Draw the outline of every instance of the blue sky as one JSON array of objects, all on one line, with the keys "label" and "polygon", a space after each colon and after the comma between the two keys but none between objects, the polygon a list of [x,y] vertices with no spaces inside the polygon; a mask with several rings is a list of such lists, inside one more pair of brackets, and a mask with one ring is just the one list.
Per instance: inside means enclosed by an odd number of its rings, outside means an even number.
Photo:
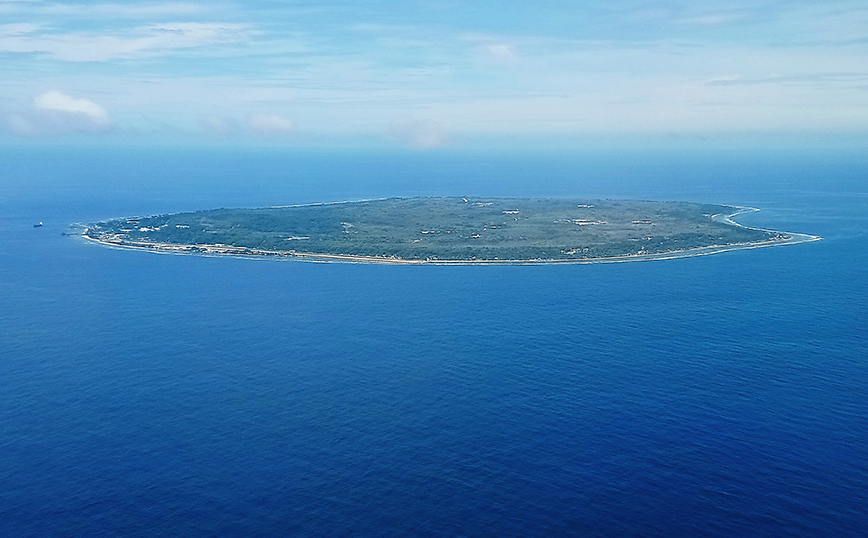
[{"label": "blue sky", "polygon": [[868,5],[864,1],[788,2],[566,2],[487,1],[153,2],[92,3],[27,0],[0,0],[0,136],[3,140],[222,141],[295,145],[372,144],[427,148],[499,141],[606,138],[715,137],[864,137],[868,132]]}]

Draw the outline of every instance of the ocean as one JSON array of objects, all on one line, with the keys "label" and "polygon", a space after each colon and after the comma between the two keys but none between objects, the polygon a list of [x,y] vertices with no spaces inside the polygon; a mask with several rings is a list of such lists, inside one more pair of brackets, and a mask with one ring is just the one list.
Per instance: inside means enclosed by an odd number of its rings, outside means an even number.
[{"label": "ocean", "polygon": [[[649,151],[511,154],[438,150],[431,152],[80,148],[45,146],[0,149],[0,535],[12,537],[93,536],[592,536],[865,536],[868,519],[868,153],[855,151]],[[759,207],[761,211],[737,218],[742,224],[824,236],[820,242],[665,261],[566,266],[394,266],[225,258],[114,250],[64,234],[72,222],[222,207],[248,207],[414,195],[547,196],[682,200]]]}]

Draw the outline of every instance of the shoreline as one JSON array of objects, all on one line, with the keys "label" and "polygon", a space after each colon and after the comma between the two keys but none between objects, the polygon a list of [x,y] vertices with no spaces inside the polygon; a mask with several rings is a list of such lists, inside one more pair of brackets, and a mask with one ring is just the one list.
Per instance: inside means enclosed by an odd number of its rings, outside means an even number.
[{"label": "shoreline", "polygon": [[648,254],[627,254],[618,256],[578,259],[531,259],[527,260],[469,259],[465,260],[413,259],[343,254],[308,253],[293,251],[273,251],[219,244],[205,244],[191,245],[167,243],[145,243],[135,244],[106,241],[87,235],[87,228],[79,235],[86,240],[112,248],[137,250],[163,254],[180,254],[213,257],[232,257],[250,259],[272,259],[293,260],[320,263],[345,263],[399,265],[537,265],[620,263],[677,259],[709,255],[733,251],[806,243],[822,240],[820,236],[750,227],[731,220],[735,216],[760,210],[755,208],[728,205],[737,211],[727,214],[721,213],[710,216],[712,220],[748,229],[785,234],[788,238],[756,242],[706,246]]}]

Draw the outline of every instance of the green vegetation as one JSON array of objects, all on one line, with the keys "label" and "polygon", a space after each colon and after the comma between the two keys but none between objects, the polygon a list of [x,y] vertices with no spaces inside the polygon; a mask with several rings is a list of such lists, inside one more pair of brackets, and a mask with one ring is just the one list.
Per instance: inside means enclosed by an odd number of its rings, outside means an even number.
[{"label": "green vegetation", "polygon": [[138,247],[237,254],[320,254],[449,261],[482,260],[581,260],[632,255],[648,255],[716,246],[748,244],[789,239],[781,233],[734,226],[711,216],[735,214],[739,209],[729,206],[675,202],[604,200],[471,198],[395,198],[382,200],[253,209],[223,209],[107,221],[89,225],[84,235],[105,243]]}]

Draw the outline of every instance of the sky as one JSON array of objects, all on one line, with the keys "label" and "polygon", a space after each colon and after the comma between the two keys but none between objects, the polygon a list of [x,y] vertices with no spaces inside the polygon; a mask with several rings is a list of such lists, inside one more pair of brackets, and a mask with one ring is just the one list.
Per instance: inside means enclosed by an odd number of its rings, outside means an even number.
[{"label": "sky", "polygon": [[314,145],[366,144],[424,149],[501,142],[627,138],[802,137],[808,139],[868,139],[868,3],[862,1],[701,1],[697,2],[595,1],[343,1],[129,2],[118,3],[0,0],[0,141],[178,142]]}]

